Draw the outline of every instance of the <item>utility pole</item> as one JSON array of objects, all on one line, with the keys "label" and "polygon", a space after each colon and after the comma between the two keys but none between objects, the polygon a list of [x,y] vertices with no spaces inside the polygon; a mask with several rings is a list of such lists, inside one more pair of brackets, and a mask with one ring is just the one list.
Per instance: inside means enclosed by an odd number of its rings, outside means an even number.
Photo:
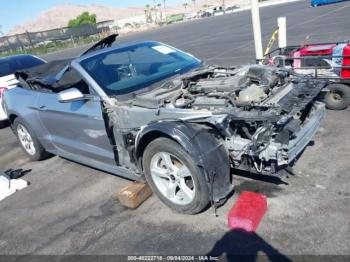
[{"label": "utility pole", "polygon": [[258,0],[251,0],[251,10],[252,22],[254,38],[255,50],[256,59],[259,60],[263,59],[262,41],[261,36],[260,16],[259,11]]}]

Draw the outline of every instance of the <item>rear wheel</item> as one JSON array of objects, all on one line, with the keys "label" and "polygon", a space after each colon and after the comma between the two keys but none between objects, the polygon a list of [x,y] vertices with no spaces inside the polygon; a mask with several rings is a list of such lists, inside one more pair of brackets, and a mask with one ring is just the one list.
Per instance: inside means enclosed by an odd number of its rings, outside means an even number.
[{"label": "rear wheel", "polygon": [[143,157],[143,166],[146,179],[153,191],[167,206],[178,212],[190,214],[195,214],[203,210],[209,203],[209,194],[204,175],[192,158],[179,144],[172,140],[167,138],[158,138],[150,143],[145,150]]},{"label": "rear wheel", "polygon": [[4,128],[8,126],[9,126],[9,121],[7,120],[0,120],[0,129]]},{"label": "rear wheel", "polygon": [[327,108],[335,110],[340,110],[345,109],[349,106],[350,100],[350,87],[346,85],[342,84],[331,84],[326,87],[330,90],[328,91],[325,97],[325,100]]},{"label": "rear wheel", "polygon": [[49,156],[49,155],[40,144],[31,128],[24,123],[20,118],[16,118],[13,123],[13,129],[19,141],[21,146],[24,151],[29,157],[32,160],[36,161],[44,159]]}]

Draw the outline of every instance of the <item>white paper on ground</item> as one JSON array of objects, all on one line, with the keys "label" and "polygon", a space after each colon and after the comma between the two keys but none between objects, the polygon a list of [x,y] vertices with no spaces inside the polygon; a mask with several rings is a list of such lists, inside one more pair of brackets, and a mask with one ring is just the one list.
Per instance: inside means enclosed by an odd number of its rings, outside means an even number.
[{"label": "white paper on ground", "polygon": [[11,195],[17,191],[27,187],[28,186],[28,182],[22,179],[9,179],[9,178],[6,174],[2,174],[1,176],[0,174],[0,201]]}]

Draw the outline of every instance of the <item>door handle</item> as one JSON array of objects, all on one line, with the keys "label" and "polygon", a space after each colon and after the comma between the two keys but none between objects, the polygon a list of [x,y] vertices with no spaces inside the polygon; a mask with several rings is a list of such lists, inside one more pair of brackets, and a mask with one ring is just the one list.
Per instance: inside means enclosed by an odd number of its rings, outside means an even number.
[{"label": "door handle", "polygon": [[39,110],[44,111],[48,110],[47,109],[47,107],[43,105],[39,107]]}]

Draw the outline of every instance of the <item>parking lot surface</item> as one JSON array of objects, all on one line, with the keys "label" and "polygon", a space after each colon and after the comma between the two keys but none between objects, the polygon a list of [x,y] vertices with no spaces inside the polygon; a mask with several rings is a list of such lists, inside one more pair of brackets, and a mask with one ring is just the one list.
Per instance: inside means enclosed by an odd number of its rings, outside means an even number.
[{"label": "parking lot surface", "polygon": [[[0,170],[11,168],[22,168],[31,171],[24,178],[31,182],[29,187],[0,202],[0,254],[135,254],[212,254],[219,255],[230,253],[253,254],[282,254],[288,257],[295,255],[350,255],[350,181],[349,176],[350,160],[350,109],[341,111],[328,111],[325,119],[315,138],[315,142],[306,149],[297,163],[294,176],[278,178],[261,176],[255,177],[245,177],[234,172],[235,193],[219,211],[216,218],[211,209],[194,216],[177,214],[165,207],[154,195],[136,210],[123,208],[116,199],[116,192],[129,183],[130,181],[57,157],[38,162],[30,162],[20,148],[10,128],[0,129]],[[168,26],[154,30],[121,37],[120,42],[136,40],[155,40],[164,42],[194,54],[212,64],[236,64],[254,62],[250,11]],[[276,17],[287,16],[289,44],[298,44],[309,34],[311,41],[329,41],[350,39],[350,30],[348,23],[350,16],[350,2],[310,9],[306,0],[305,1],[260,9],[265,43],[276,25]],[[226,223],[226,215],[240,193],[245,190],[258,192],[268,195],[268,210],[256,234],[246,237],[229,232]],[[83,48],[77,48],[44,56],[49,60],[78,55]]]}]

